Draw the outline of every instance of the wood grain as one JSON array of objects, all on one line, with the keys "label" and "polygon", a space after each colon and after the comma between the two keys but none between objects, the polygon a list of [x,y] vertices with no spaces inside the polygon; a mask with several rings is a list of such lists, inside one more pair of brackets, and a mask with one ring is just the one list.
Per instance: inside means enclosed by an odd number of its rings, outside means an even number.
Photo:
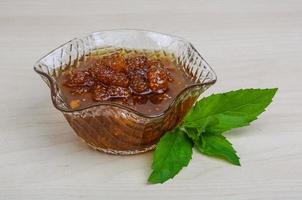
[{"label": "wood grain", "polygon": [[[134,1],[70,0],[34,1],[0,0],[0,150],[0,200],[15,199],[65,199],[190,199],[254,199],[277,200],[302,199],[302,92],[301,87],[302,65],[302,1],[298,0],[210,0],[194,0],[180,1],[172,0]],[[48,89],[31,67],[35,61],[52,49],[74,37],[81,36],[94,31],[115,28],[133,28],[146,29],[178,35],[192,42],[212,66],[218,75],[218,82],[206,94],[241,88],[256,87],[280,87],[279,91],[272,105],[258,120],[249,127],[231,131],[227,136],[233,143],[241,158],[242,167],[234,167],[222,161],[195,154],[190,165],[171,181],[163,185],[147,185],[146,182],[150,169],[152,153],[126,157],[112,156],[93,151],[84,144],[75,136],[63,117],[51,104]]]}]

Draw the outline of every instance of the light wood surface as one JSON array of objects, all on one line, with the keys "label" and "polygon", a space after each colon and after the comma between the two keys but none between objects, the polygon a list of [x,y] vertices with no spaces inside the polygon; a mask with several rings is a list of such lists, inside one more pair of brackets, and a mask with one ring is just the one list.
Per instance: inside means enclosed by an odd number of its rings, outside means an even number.
[{"label": "light wood surface", "polygon": [[[254,199],[277,200],[302,199],[302,18],[302,0],[203,0],[199,1],[189,0],[184,1],[170,0],[135,1],[97,0],[90,1],[78,0],[19,0],[0,0],[0,7],[0,200],[27,199],[33,200],[58,199],[200,199],[208,200],[217,199]],[[82,36],[94,31],[114,28],[138,28],[174,34],[185,38],[192,42],[214,69],[218,77],[218,81],[206,94],[242,88],[250,88],[280,87],[279,91],[273,103],[266,112],[252,126],[232,131],[226,135],[233,143],[241,158],[242,167],[233,166],[223,161],[203,156],[195,153],[190,165],[171,181],[161,185],[147,185],[146,181],[150,171],[152,153],[125,157],[113,156],[94,151],[78,140],[60,112],[52,106],[49,95],[49,90],[32,68],[33,63],[42,56],[59,45],[77,36]]]}]

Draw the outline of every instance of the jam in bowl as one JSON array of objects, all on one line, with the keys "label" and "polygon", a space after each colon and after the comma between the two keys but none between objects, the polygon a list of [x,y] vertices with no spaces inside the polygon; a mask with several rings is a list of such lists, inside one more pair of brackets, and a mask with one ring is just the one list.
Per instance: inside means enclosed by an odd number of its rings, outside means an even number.
[{"label": "jam in bowl", "polygon": [[114,30],[93,33],[85,37],[73,39],[54,50],[42,58],[35,64],[34,69],[50,87],[52,101],[55,107],[61,111],[77,135],[90,146],[95,149],[108,153],[125,155],[145,152],[153,149],[160,138],[165,132],[176,127],[194,104],[200,95],[204,91],[216,81],[215,73],[192,45],[181,38],[154,32],[138,30]]}]

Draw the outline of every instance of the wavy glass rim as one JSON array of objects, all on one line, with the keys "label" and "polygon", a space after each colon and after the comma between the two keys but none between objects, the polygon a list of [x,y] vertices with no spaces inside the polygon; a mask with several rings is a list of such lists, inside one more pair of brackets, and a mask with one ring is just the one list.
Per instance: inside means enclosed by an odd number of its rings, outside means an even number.
[{"label": "wavy glass rim", "polygon": [[[110,30],[106,30],[94,32],[81,37],[77,37],[70,40],[57,47],[39,59],[34,65],[34,71],[40,75],[44,77],[49,81],[49,85],[51,92],[51,96],[52,102],[55,108],[62,112],[66,113],[70,113],[79,112],[100,106],[111,106],[120,108],[126,110],[135,114],[141,117],[148,118],[157,118],[165,115],[174,105],[179,98],[188,91],[195,88],[200,87],[202,90],[202,87],[206,87],[206,89],[217,81],[217,76],[213,70],[207,62],[200,54],[194,46],[189,42],[181,37],[159,32],[151,31],[140,29],[112,29]],[[202,83],[197,83],[191,84],[181,90],[178,95],[175,96],[173,100],[168,107],[162,113],[155,115],[151,115],[145,114],[127,106],[118,103],[112,102],[99,102],[92,105],[77,109],[65,109],[58,106],[55,99],[56,93],[55,84],[52,77],[46,73],[40,70],[36,67],[42,59],[48,56],[58,49],[71,42],[78,39],[105,32],[113,32],[116,31],[133,31],[149,33],[154,33],[166,36],[173,38],[176,38],[183,41],[189,45],[198,55],[204,62],[211,73],[213,77],[213,79],[209,81]]]}]

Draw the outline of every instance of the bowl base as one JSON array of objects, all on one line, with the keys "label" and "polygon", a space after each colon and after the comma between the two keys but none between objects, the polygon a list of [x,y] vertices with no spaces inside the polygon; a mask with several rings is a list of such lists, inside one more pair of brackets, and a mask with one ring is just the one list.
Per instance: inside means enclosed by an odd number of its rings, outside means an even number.
[{"label": "bowl base", "polygon": [[103,152],[108,154],[117,155],[127,156],[128,155],[132,155],[144,153],[155,149],[156,145],[155,144],[145,148],[138,150],[121,150],[107,149],[99,147],[97,147],[93,145],[89,144],[85,142],[89,146],[95,150]]}]

